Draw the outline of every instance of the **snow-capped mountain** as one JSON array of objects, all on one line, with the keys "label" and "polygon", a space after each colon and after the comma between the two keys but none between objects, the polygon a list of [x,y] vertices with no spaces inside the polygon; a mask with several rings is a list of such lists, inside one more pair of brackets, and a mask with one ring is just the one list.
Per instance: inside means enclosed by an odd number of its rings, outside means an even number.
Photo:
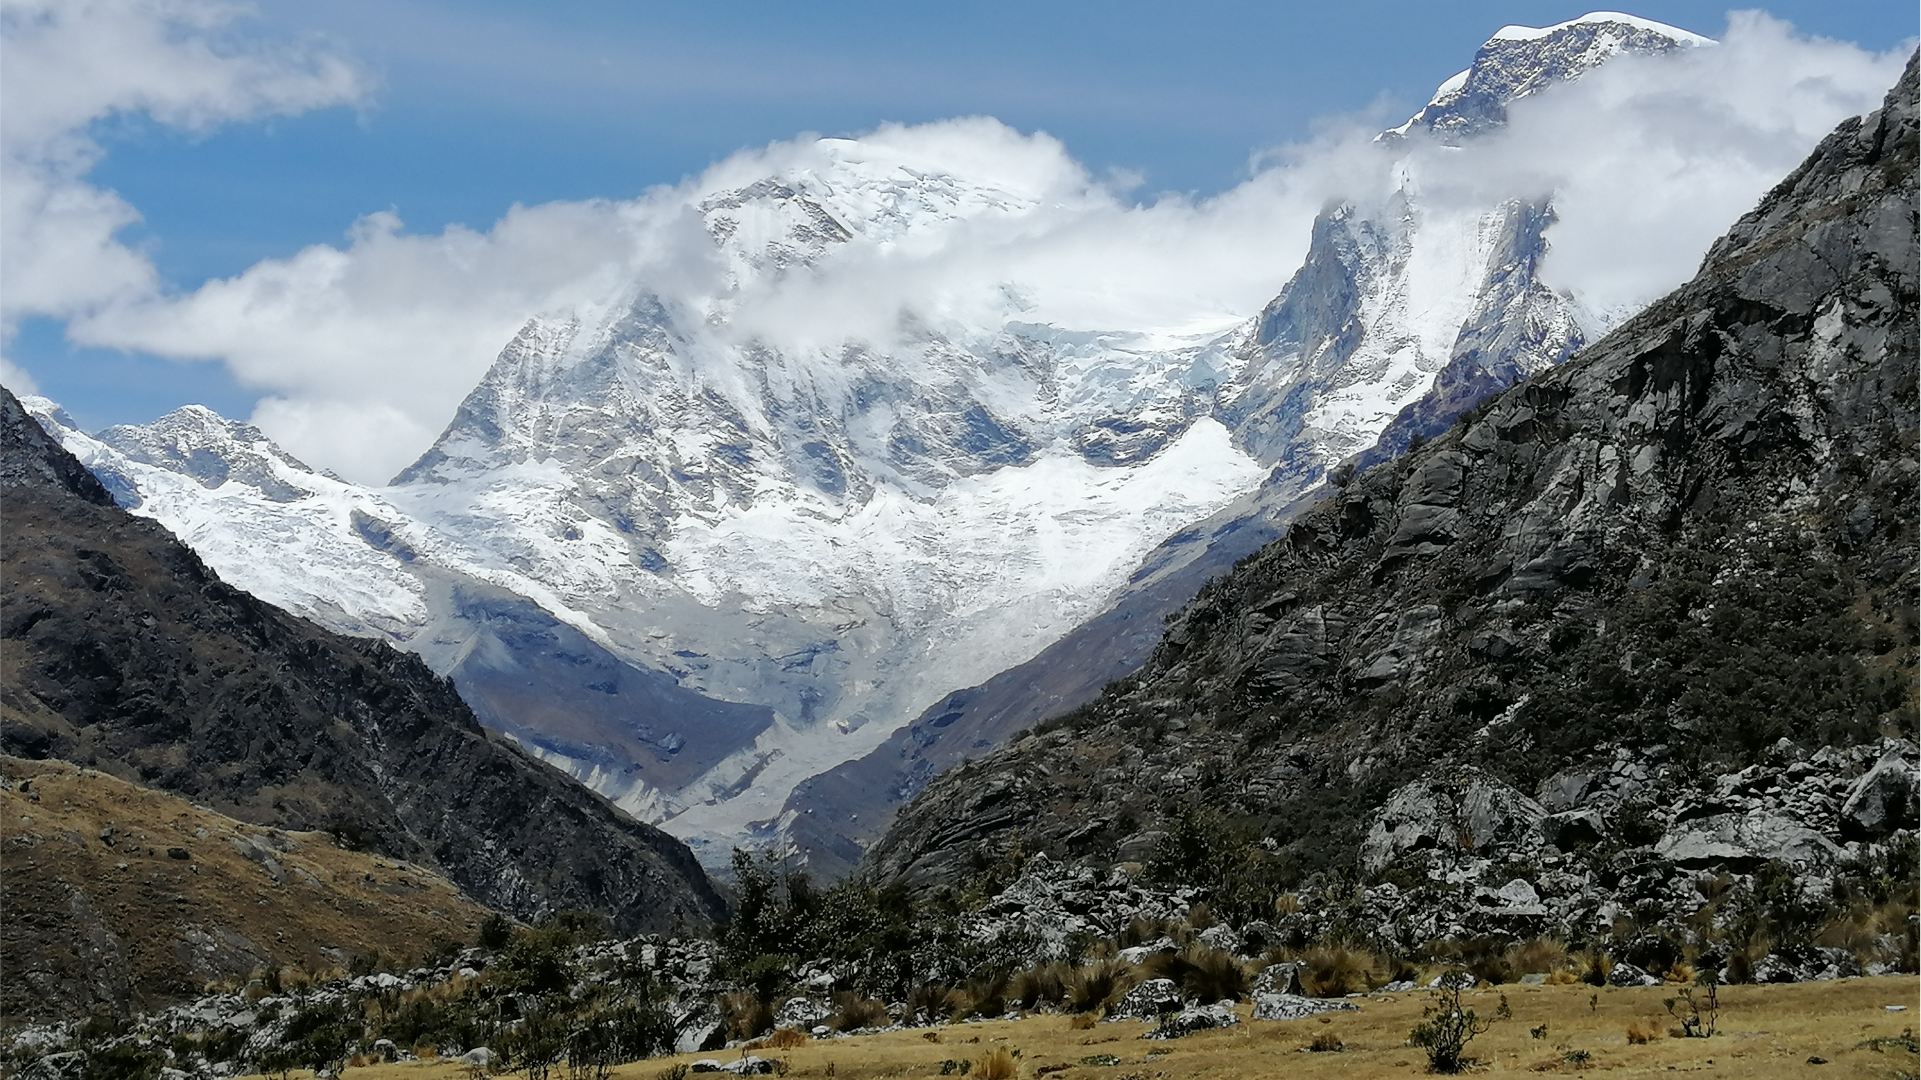
[{"label": "snow-capped mountain", "polygon": [[[27,406],[131,508],[165,522],[231,582],[339,631],[387,635],[452,675],[483,717],[638,815],[686,838],[714,865],[742,838],[779,834],[786,797],[803,780],[869,752],[934,701],[1028,659],[1101,609],[1161,540],[1263,489],[1282,501],[1314,487],[1334,464],[1371,446],[1451,372],[1509,381],[1563,359],[1583,342],[1592,320],[1534,275],[1553,210],[1542,202],[1443,208],[1423,201],[1418,170],[1402,169],[1389,196],[1330,206],[1316,222],[1307,261],[1266,309],[1224,332],[1083,326],[1031,323],[1017,282],[992,316],[931,297],[913,308],[838,316],[813,284],[831,274],[895,275],[913,253],[961,230],[1017,230],[1034,207],[1083,197],[1075,178],[1010,167],[982,177],[907,138],[821,140],[807,160],[681,195],[712,256],[677,279],[645,279],[529,322],[505,348],[434,446],[385,488],[364,489],[306,467],[251,429],[196,408],[88,437],[43,399]],[[1504,29],[1418,116],[1379,145],[1385,159],[1410,138],[1470,139],[1513,101],[1626,52],[1659,52],[1701,40],[1626,16],[1598,15],[1544,30]]]}]

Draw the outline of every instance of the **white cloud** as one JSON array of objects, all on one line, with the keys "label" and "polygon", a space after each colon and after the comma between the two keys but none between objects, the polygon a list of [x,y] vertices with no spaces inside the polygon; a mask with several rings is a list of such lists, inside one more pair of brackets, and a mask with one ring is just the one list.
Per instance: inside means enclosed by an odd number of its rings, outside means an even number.
[{"label": "white cloud", "polygon": [[1873,56],[1851,45],[1797,36],[1789,25],[1757,12],[1736,12],[1720,46],[1657,57],[1621,57],[1574,83],[1515,104],[1506,130],[1480,141],[1471,154],[1431,152],[1421,156],[1419,178],[1426,196],[1483,201],[1510,194],[1551,193],[1560,220],[1550,233],[1551,250],[1542,267],[1543,279],[1617,320],[1691,278],[1708,246],[1794,167],[1843,118],[1877,108],[1907,59],[1908,48]]},{"label": "white cloud", "polygon": [[[1268,155],[1248,182],[1208,200],[1172,196],[1134,206],[1117,187],[1092,179],[1056,140],[979,118],[877,130],[856,143],[805,138],[738,153],[695,180],[630,199],[516,207],[485,232],[455,227],[433,235],[406,235],[391,213],[363,218],[344,246],[318,245],[176,297],[154,293],[136,257],[114,301],[69,323],[76,341],[184,357],[220,357],[242,382],[270,392],[252,419],[302,457],[358,480],[381,482],[423,450],[516,329],[534,313],[611,302],[640,282],[697,311],[727,305],[733,325],[714,334],[816,350],[853,337],[886,341],[908,317],[940,329],[995,326],[1006,317],[1079,329],[1185,332],[1228,325],[1257,311],[1300,264],[1313,214],[1334,197],[1371,200],[1391,188],[1395,152],[1371,141],[1373,127],[1332,126],[1313,142]],[[1548,270],[1554,281],[1605,312],[1644,302],[1686,279],[1709,243],[1844,116],[1874,108],[1905,57],[1797,37],[1785,25],[1760,16],[1736,16],[1724,44],[1657,60],[1625,59],[1514,108],[1510,128],[1458,151],[1415,142],[1398,151],[1429,199],[1490,201],[1552,193],[1560,213]],[[845,196],[873,242],[850,244],[816,268],[756,279],[727,297],[728,271],[694,209],[703,197],[771,175],[831,177],[855,157],[876,169],[902,164],[966,181],[943,228],[897,238],[874,192]],[[121,254],[102,223],[77,250]],[[981,210],[1003,196],[1012,210]],[[88,220],[108,223],[110,206]]]},{"label": "white cloud", "polygon": [[20,396],[39,393],[39,387],[31,374],[3,356],[0,356],[0,385]]},{"label": "white cloud", "polygon": [[155,293],[158,280],[147,257],[116,240],[118,230],[140,219],[137,211],[117,195],[90,185],[84,178],[105,151],[87,134],[90,123],[117,114],[143,113],[165,125],[200,133],[226,123],[358,100],[367,92],[366,76],[336,51],[322,46],[270,46],[229,35],[228,28],[249,9],[209,0],[0,0],[0,163],[0,319],[7,335],[24,315],[71,317],[108,303]]}]

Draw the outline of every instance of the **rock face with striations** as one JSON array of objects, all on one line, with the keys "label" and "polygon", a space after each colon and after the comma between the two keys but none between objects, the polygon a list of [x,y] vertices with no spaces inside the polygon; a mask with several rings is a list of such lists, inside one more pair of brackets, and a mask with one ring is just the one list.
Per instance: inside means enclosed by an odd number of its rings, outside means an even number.
[{"label": "rock face with striations", "polygon": [[434,868],[489,906],[529,919],[569,907],[600,910],[629,931],[701,927],[725,916],[724,904],[683,843],[642,824],[480,726],[449,684],[417,659],[381,643],[336,636],[226,585],[163,527],[120,510],[102,485],[5,394],[0,397],[0,485],[5,497],[3,654],[6,678],[0,693],[0,744],[17,757],[66,759],[190,798],[241,820],[288,829],[326,829],[345,841]]},{"label": "rock face with striations", "polygon": [[[1300,872],[1358,863],[1374,813],[1395,797],[1411,821],[1424,794],[1449,791],[1448,815],[1484,815],[1505,829],[1533,803],[1570,837],[1655,846],[1660,828],[1712,816],[1717,780],[1776,753],[1827,747],[1840,785],[1892,753],[1898,760],[1848,798],[1856,836],[1887,835],[1913,787],[1912,752],[1879,740],[1912,732],[1916,659],[1916,81],[1913,61],[1879,112],[1845,122],[1710,250],[1697,277],[1570,361],[1486,401],[1419,450],[1373,467],[1287,527],[1286,535],[1205,588],[1168,631],[1147,667],[1065,721],[934,781],[909,805],[863,865],[876,878],[928,883],[958,880],[979,858],[1014,846],[1073,859],[1114,861],[1180,808],[1201,803],[1262,825],[1270,849]],[[1639,790],[1697,802],[1695,811],[1614,816],[1557,791],[1625,759],[1648,779]],[[1716,833],[1705,825],[1680,828],[1674,841],[1712,865],[1718,848],[1820,856],[1833,839]],[[1367,867],[1378,872],[1404,854],[1379,826]],[[1488,805],[1474,812],[1467,769],[1487,780]],[[1606,837],[1628,817],[1657,835]]]}]

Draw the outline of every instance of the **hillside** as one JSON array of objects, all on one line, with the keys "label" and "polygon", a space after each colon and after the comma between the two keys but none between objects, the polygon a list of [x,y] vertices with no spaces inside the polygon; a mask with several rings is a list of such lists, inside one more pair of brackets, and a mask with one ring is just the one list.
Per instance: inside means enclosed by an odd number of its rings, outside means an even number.
[{"label": "hillside", "polygon": [[422,867],[344,849],[328,834],[289,832],[246,824],[173,796],[67,763],[6,758],[0,796],[0,841],[6,852],[0,904],[8,913],[0,939],[8,975],[0,984],[0,1017],[31,1021],[103,1008],[125,1014],[200,995],[209,984],[236,983],[272,966],[286,969],[288,980],[348,968],[362,958],[414,959],[436,942],[468,942],[487,914],[444,878]]},{"label": "hillside", "polygon": [[51,441],[10,394],[0,398],[0,493],[5,503],[4,562],[0,739],[9,755],[67,760],[194,800],[241,821],[286,830],[325,830],[358,847],[439,870],[486,905],[529,919],[565,909],[599,909],[627,932],[702,927],[724,915],[724,904],[683,844],[625,814],[480,726],[446,680],[386,644],[340,637],[230,588],[158,523],[129,516],[71,456]]},{"label": "hillside", "polygon": [[[1168,631],[1147,667],[1075,714],[928,786],[863,864],[877,879],[957,882],[1011,848],[1102,861],[1145,857],[1186,810],[1211,808],[1256,838],[1276,880],[1297,882],[1317,873],[1360,874],[1363,834],[1396,828],[1377,813],[1397,791],[1420,803],[1418,778],[1468,784],[1514,805],[1594,815],[1582,851],[1645,863],[1665,882],[1680,865],[1655,855],[1662,833],[1739,809],[1741,785],[1714,782],[1769,757],[1778,768],[1823,746],[1867,748],[1882,736],[1912,737],[1915,709],[1916,471],[1915,68],[1912,62],[1881,111],[1843,124],[1709,252],[1697,277],[1570,361],[1489,400],[1414,452],[1368,469],[1198,596]],[[1739,845],[1725,844],[1689,867],[1742,869]],[[1632,800],[1605,785],[1611,762],[1642,778]],[[1459,839],[1475,855],[1491,838]]]}]

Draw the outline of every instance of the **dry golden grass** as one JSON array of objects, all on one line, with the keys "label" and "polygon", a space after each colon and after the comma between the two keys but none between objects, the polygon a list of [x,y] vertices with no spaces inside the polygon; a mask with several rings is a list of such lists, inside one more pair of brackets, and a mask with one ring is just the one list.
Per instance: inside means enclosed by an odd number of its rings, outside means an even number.
[{"label": "dry golden grass", "polygon": [[811,1040],[809,1033],[790,1027],[777,1029],[766,1039],[767,1047],[774,1049],[791,1049],[805,1044]]},{"label": "dry golden grass", "polygon": [[[93,965],[131,983],[133,1004],[141,1009],[196,996],[210,983],[238,988],[256,967],[281,964],[281,985],[292,988],[333,974],[359,954],[377,951],[389,958],[412,959],[436,939],[470,940],[485,913],[445,880],[417,866],[338,848],[327,834],[284,832],[243,823],[174,796],[63,762],[8,758],[1,759],[9,783],[0,790],[0,843],[7,855],[0,881],[0,950],[9,969],[67,971],[81,979]],[[32,1017],[41,1006],[20,980],[0,980],[0,1009],[10,1018]],[[86,941],[105,940],[104,931],[123,945],[106,959],[87,952]],[[27,794],[14,788],[23,777],[32,781]]]},{"label": "dry golden grass", "polygon": [[1014,1080],[1018,1075],[1018,1062],[1005,1046],[992,1048],[976,1062],[972,1074],[982,1080]]},{"label": "dry golden grass", "polygon": [[[1875,1039],[1895,1039],[1915,1024],[1918,981],[1910,976],[1784,986],[1722,987],[1721,1033],[1710,1039],[1660,1038],[1635,1046],[1623,1036],[1628,1024],[1662,1013],[1662,987],[1623,989],[1514,985],[1467,993],[1466,1000],[1484,1014],[1492,1013],[1501,992],[1507,994],[1515,1015],[1470,1043],[1469,1053],[1483,1061],[1476,1074],[1592,1073],[1626,1077],[1668,1076],[1672,1072],[1760,1080],[1893,1076],[1916,1071],[1916,1057],[1897,1045],[1873,1046]],[[1073,1029],[1063,1014],[955,1025],[941,1029],[938,1043],[917,1030],[812,1042],[787,1050],[755,1051],[786,1063],[788,1077],[828,1077],[850,1080],[939,1076],[943,1061],[971,1062],[970,1080],[982,1076],[983,1062],[1003,1050],[1020,1078],[1183,1080],[1190,1078],[1245,1080],[1291,1075],[1347,1080],[1426,1076],[1424,1053],[1404,1044],[1429,995],[1418,992],[1364,999],[1361,1011],[1302,1021],[1249,1023],[1162,1043],[1138,1038],[1152,1025],[1136,1022],[1102,1023],[1091,1031]],[[461,1066],[423,1062],[352,1069],[346,1080],[466,1080]],[[612,1080],[656,1080],[667,1068],[705,1057],[729,1060],[739,1050],[653,1059],[618,1068]],[[1342,1046],[1341,1052],[1306,1053],[1317,1037]],[[1546,1024],[1546,1038],[1534,1039],[1529,1031]],[[1884,1011],[1889,1003],[1909,1006],[1901,1014]],[[1822,1067],[1807,1064],[1811,1055],[1826,1059]],[[1101,1065],[1102,1055],[1113,1055],[1119,1064]]]}]

